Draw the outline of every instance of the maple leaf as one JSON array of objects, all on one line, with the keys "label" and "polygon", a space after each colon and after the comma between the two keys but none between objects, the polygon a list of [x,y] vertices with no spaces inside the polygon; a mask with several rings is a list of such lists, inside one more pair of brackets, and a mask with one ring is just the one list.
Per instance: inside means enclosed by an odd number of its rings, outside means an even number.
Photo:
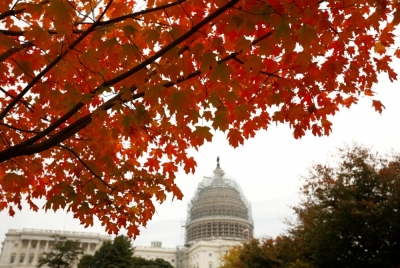
[{"label": "maple leaf", "polygon": [[203,144],[205,140],[206,141],[211,142],[212,140],[212,136],[213,136],[210,132],[210,128],[206,126],[196,126],[194,132],[193,130],[193,135],[194,133],[195,137],[193,140],[193,146],[198,146]]},{"label": "maple leaf", "polygon": [[372,100],[372,106],[377,112],[382,113],[384,107],[385,109],[385,107],[380,101],[376,100]]},{"label": "maple leaf", "polygon": [[230,129],[227,136],[228,138],[229,144],[234,147],[238,147],[241,143],[243,146],[244,140],[244,139],[241,132],[239,130],[235,129]]},{"label": "maple leaf", "polygon": [[184,164],[184,169],[187,174],[191,172],[193,173],[195,171],[195,167],[197,166],[196,162],[193,157],[189,157],[191,158],[185,159]]},{"label": "maple leaf", "polygon": [[301,45],[305,48],[309,48],[314,41],[317,40],[318,36],[317,32],[315,28],[309,25],[305,24],[303,24],[300,28],[298,32],[298,40],[300,44]]},{"label": "maple leaf", "polygon": [[50,5],[46,6],[45,8],[46,12],[45,16],[46,16],[53,19],[55,28],[59,33],[64,34],[68,34],[72,32],[72,22],[74,14],[74,11],[71,5],[65,0],[50,0]]}]

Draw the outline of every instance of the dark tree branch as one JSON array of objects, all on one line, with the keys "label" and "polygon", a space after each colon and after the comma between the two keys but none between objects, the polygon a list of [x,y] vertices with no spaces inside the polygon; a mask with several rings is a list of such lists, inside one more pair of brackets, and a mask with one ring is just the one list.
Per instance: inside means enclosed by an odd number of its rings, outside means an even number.
[{"label": "dark tree branch", "polygon": [[[12,9],[7,11],[0,14],[0,20],[2,20],[7,17],[11,16],[15,16],[15,15],[23,13],[25,10],[25,8],[20,9],[16,10]],[[45,0],[40,2],[39,3],[39,4],[44,5],[50,3],[50,1],[49,0]]]},{"label": "dark tree branch", "polygon": [[105,181],[102,178],[102,177],[97,174],[87,165],[85,161],[84,162],[77,153],[72,149],[64,145],[60,144],[56,146],[66,150],[74,155],[79,162],[97,179],[100,181],[110,189],[113,191],[115,190],[115,188],[111,186]]},{"label": "dark tree branch", "polygon": [[18,47],[14,47],[6,51],[2,54],[0,56],[0,62],[2,62],[6,60],[8,58],[15,53],[16,53],[26,48],[32,47],[33,45],[33,43],[30,43],[28,42],[23,44]]}]

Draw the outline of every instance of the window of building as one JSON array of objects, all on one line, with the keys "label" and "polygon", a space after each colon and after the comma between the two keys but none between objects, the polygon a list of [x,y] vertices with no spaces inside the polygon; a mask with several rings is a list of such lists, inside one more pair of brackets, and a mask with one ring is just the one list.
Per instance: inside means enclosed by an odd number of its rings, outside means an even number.
[{"label": "window of building", "polygon": [[174,262],[176,260],[172,259],[171,262]]},{"label": "window of building", "polygon": [[209,266],[209,268],[212,268],[212,263],[210,263]]},{"label": "window of building", "polygon": [[24,261],[25,254],[21,254],[20,257],[20,258],[19,262],[21,263],[25,262]]},{"label": "window of building", "polygon": [[209,253],[210,258],[212,255],[212,253]]},{"label": "window of building", "polygon": [[32,254],[30,254],[29,259],[29,263],[32,263],[34,258],[34,255]]},{"label": "window of building", "polygon": [[10,261],[10,263],[14,263],[16,255],[14,252],[11,256]]}]

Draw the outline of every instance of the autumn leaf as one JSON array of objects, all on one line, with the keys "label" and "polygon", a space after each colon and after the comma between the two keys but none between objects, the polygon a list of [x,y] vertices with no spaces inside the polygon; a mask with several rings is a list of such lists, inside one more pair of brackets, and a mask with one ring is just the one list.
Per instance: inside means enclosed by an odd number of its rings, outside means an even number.
[{"label": "autumn leaf", "polygon": [[50,5],[49,5],[45,7],[46,13],[46,17],[51,18],[53,19],[55,28],[60,34],[68,34],[72,32],[72,22],[74,14],[74,11],[71,5],[65,0],[50,0]]},{"label": "autumn leaf", "polygon": [[380,101],[376,100],[372,100],[372,106],[377,112],[382,113],[382,112],[385,107]]},{"label": "autumn leaf", "polygon": [[0,46],[9,47],[20,47],[19,43],[17,42],[12,38],[5,35],[1,33],[0,34]]},{"label": "autumn leaf", "polygon": [[212,136],[213,136],[210,132],[210,128],[205,126],[196,126],[194,131],[193,132],[195,138],[193,140],[193,146],[196,146],[201,145],[206,141],[211,142],[212,140]]},{"label": "autumn leaf", "polygon": [[379,42],[375,44],[374,51],[379,54],[382,54],[386,52],[386,47],[380,42]]},{"label": "autumn leaf", "polygon": [[238,147],[241,143],[243,146],[244,140],[244,139],[241,132],[239,130],[235,129],[229,129],[227,137],[228,137],[229,144],[234,147]]}]

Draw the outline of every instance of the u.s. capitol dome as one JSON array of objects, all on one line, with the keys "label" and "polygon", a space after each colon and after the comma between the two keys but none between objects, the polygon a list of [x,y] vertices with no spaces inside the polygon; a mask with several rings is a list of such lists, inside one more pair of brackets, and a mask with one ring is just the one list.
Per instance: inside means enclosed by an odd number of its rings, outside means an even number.
[{"label": "u.s. capitol dome", "polygon": [[225,174],[219,165],[219,156],[217,159],[217,166],[212,177],[205,177],[198,187],[194,196],[188,206],[188,213],[186,225],[186,243],[191,244],[197,241],[203,241],[219,239],[225,240],[238,241],[248,240],[253,235],[253,222],[250,203],[246,199],[237,183],[231,179],[225,178]]}]

